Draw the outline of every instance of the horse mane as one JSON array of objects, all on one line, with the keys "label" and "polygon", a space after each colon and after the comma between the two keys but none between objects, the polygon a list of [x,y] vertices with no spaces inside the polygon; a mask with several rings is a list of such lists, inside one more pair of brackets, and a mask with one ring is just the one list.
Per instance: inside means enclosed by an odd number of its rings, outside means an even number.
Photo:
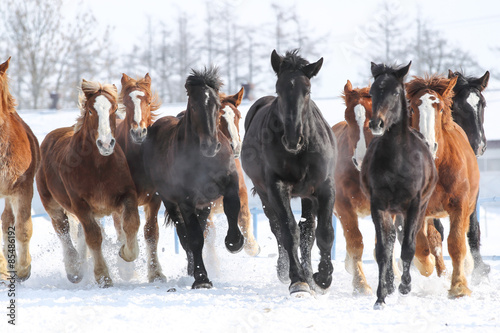
[{"label": "horse mane", "polygon": [[453,90],[450,91],[447,96],[443,96],[443,94],[449,86],[450,79],[437,75],[430,75],[426,74],[423,78],[421,77],[413,76],[413,80],[406,84],[406,90],[408,97],[410,100],[419,92],[423,90],[431,90],[437,92],[440,96],[444,104],[444,108],[443,123],[445,126],[452,123],[452,115],[451,113],[452,99],[454,96]]},{"label": "horse mane", "polygon": [[156,111],[160,108],[162,103],[160,97],[156,91],[151,91],[150,86],[151,85],[146,82],[145,78],[139,78],[135,79],[132,79],[126,82],[122,88],[117,98],[119,111],[125,111],[125,106],[123,100],[126,90],[131,87],[136,87],[147,93],[151,99],[150,109],[151,115],[151,120],[153,121],[157,119],[158,116],[159,115],[153,112]]},{"label": "horse mane", "polygon": [[78,106],[80,110],[80,115],[77,119],[77,121],[74,127],[74,133],[78,132],[82,127],[86,111],[86,105],[87,99],[86,94],[95,94],[100,91],[107,93],[117,100],[118,98],[118,94],[115,86],[111,84],[102,84],[98,82],[92,81],[88,81],[84,80],[80,89]]},{"label": "horse mane", "polygon": [[454,74],[457,78],[457,82],[453,90],[457,93],[461,91],[464,88],[468,86],[481,90],[481,83],[479,82],[477,77],[470,76],[466,76],[464,72],[459,71],[455,71]]},{"label": "horse mane", "polygon": [[372,72],[373,77],[376,78],[379,76],[384,74],[395,75],[397,71],[404,67],[405,66],[398,66],[394,64],[392,65],[387,65],[384,63],[380,64],[374,64],[371,70]]},{"label": "horse mane", "polygon": [[218,91],[223,84],[219,77],[219,69],[215,66],[208,67],[210,68],[204,67],[203,71],[199,70],[191,69],[191,73],[188,77],[185,84],[186,89],[192,86],[202,86],[206,85]]},{"label": "horse mane", "polygon": [[282,60],[279,71],[280,73],[287,70],[299,70],[308,65],[309,65],[309,62],[305,59],[300,56],[299,55],[299,49],[295,49],[293,50],[287,51],[285,55]]},{"label": "horse mane", "polygon": [[5,110],[10,113],[15,113],[15,108],[16,104],[15,100],[11,94],[10,94],[8,81],[9,81],[7,74],[5,73],[4,75],[0,75],[0,87],[2,87],[2,93],[0,97],[1,98],[0,102],[4,109]]}]

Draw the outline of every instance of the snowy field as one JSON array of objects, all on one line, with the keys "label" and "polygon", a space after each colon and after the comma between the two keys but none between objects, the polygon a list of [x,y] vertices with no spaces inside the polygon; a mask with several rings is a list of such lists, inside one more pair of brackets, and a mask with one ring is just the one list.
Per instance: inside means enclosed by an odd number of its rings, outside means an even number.
[{"label": "snowy field", "polygon": [[[276,275],[277,245],[264,215],[258,215],[257,238],[262,250],[257,257],[251,258],[243,251],[237,254],[229,254],[225,249],[223,241],[227,227],[225,217],[218,215],[216,244],[212,250],[205,248],[205,259],[209,276],[215,287],[209,290],[190,290],[193,279],[187,275],[185,253],[175,254],[173,229],[160,228],[159,259],[168,280],[165,284],[160,283],[148,284],[146,276],[146,251],[141,227],[138,237],[141,251],[138,259],[133,263],[126,263],[117,256],[119,248],[111,219],[103,219],[104,238],[103,251],[115,286],[105,290],[98,288],[94,281],[91,257],[87,260],[86,275],[80,284],[72,284],[67,280],[62,259],[62,250],[49,219],[43,215],[33,219],[34,230],[31,242],[32,274],[30,279],[16,286],[16,327],[7,324],[8,288],[0,285],[0,332],[155,332],[333,332],[498,332],[500,328],[500,261],[496,260],[500,254],[500,209],[492,204],[481,208],[482,252],[491,266],[489,278],[476,285],[470,284],[473,296],[454,300],[448,299],[449,277],[438,278],[435,274],[427,278],[420,276],[416,270],[412,270],[413,288],[409,296],[403,297],[396,293],[387,298],[387,307],[382,311],[373,311],[375,296],[353,296],[350,275],[344,270],[345,242],[340,225],[337,224],[335,268],[332,285],[328,293],[304,299],[290,298],[287,286],[280,283]],[[52,129],[73,124],[77,114],[76,109],[56,112],[47,111],[40,113],[26,112],[20,113],[41,141]],[[369,218],[360,222],[365,244],[365,272],[372,289],[376,291],[378,270],[373,260],[374,228]],[[340,100],[326,100],[317,102],[331,125],[343,118],[343,110]],[[184,105],[162,108],[163,114],[175,114],[183,109]],[[44,214],[38,199],[34,198],[34,214]],[[315,248],[313,267],[317,267],[319,256]],[[258,198],[251,198],[251,205],[259,205]],[[447,269],[451,272],[451,260],[446,260]],[[239,107],[244,113],[249,104]],[[443,220],[446,229],[449,221]]]}]

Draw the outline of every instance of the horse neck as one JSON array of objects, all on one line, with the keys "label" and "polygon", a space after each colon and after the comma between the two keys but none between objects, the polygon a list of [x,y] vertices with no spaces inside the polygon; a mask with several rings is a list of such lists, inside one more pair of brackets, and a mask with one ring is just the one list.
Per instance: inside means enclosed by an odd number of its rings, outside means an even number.
[{"label": "horse neck", "polygon": [[410,122],[407,103],[405,94],[401,94],[400,96],[401,102],[401,116],[399,120],[391,126],[391,131],[399,133],[408,133],[410,132],[410,128],[409,126]]}]

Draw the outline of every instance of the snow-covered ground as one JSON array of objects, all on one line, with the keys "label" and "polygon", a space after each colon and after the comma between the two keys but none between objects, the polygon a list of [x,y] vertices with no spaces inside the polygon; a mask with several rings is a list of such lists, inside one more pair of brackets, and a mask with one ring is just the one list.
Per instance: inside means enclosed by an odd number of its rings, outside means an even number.
[{"label": "snow-covered ground", "polygon": [[[335,269],[331,288],[327,294],[305,299],[296,299],[289,296],[287,286],[280,283],[276,275],[277,245],[264,215],[258,215],[257,237],[262,250],[256,258],[249,257],[245,253],[231,254],[225,250],[223,241],[227,227],[225,217],[218,215],[214,255],[209,250],[204,260],[215,288],[208,290],[191,290],[192,278],[187,276],[185,253],[175,254],[173,229],[160,228],[159,259],[169,282],[149,284],[146,277],[146,254],[142,231],[138,235],[141,252],[138,260],[128,264],[119,258],[116,235],[110,219],[102,219],[105,236],[103,250],[115,287],[102,290],[94,282],[90,257],[83,282],[75,285],[66,280],[61,247],[48,218],[44,216],[33,218],[34,230],[31,244],[32,274],[29,280],[16,286],[16,327],[7,324],[8,288],[0,285],[0,332],[99,332],[164,331],[207,332],[331,332],[418,332],[498,332],[500,328],[500,261],[492,259],[500,255],[500,209],[492,204],[481,208],[482,252],[491,266],[490,278],[471,286],[473,296],[454,300],[448,299],[449,278],[439,278],[434,274],[428,278],[420,276],[416,270],[412,270],[413,290],[406,298],[395,293],[387,298],[387,306],[384,311],[373,311],[375,296],[353,296],[351,278],[344,268],[345,242],[340,225],[337,224]],[[41,113],[25,112],[21,114],[40,140],[54,128],[72,125],[77,114],[76,109],[56,112],[46,111]],[[360,222],[365,244],[365,272],[372,289],[376,291],[378,270],[372,256],[374,245],[374,228],[369,218]],[[327,120],[332,124],[344,117],[340,100],[317,101]],[[175,114],[183,109],[183,105],[162,108],[163,114]],[[44,214],[38,199],[34,198],[34,214]],[[319,257],[316,248],[313,266],[317,266]],[[251,198],[252,205],[259,205],[258,198]],[[451,272],[451,261],[446,259],[447,268]],[[250,106],[246,104],[239,108],[244,112]]]}]

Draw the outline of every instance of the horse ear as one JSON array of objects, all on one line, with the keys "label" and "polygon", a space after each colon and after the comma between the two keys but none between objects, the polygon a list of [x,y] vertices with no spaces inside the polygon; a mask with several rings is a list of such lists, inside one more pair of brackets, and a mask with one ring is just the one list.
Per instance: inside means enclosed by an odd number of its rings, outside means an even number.
[{"label": "horse ear", "polygon": [[481,91],[482,91],[487,87],[489,80],[490,75],[489,71],[485,71],[487,72],[479,79],[481,87]]},{"label": "horse ear", "polygon": [[408,73],[412,62],[410,61],[408,65],[397,70],[396,71],[395,73],[398,78],[402,80],[404,79],[404,78]]},{"label": "horse ear", "polygon": [[458,78],[459,77],[455,76],[450,79],[448,86],[444,92],[443,91],[443,95],[442,93],[443,98],[446,98],[453,90],[457,82]]},{"label": "horse ear", "polygon": [[151,84],[151,79],[149,73],[147,73],[144,78],[146,82],[146,83]]},{"label": "horse ear", "polygon": [[4,74],[7,70],[8,69],[11,57],[9,57],[5,62],[0,65],[0,74]]},{"label": "horse ear", "polygon": [[235,106],[238,107],[241,103],[243,98],[244,92],[244,88],[242,87],[238,93],[234,95],[236,101],[235,102]]},{"label": "horse ear", "polygon": [[449,68],[448,73],[448,78],[450,79],[454,77],[455,75]]},{"label": "horse ear", "polygon": [[346,95],[350,92],[352,91],[352,85],[350,81],[351,80],[347,80],[347,82],[345,86],[344,87],[344,92]]},{"label": "horse ear", "polygon": [[377,66],[378,65],[373,62],[371,62],[371,70],[372,76],[375,76],[375,73],[374,72]]},{"label": "horse ear", "polygon": [[131,78],[129,76],[124,73],[122,73],[121,83],[123,87]]},{"label": "horse ear", "polygon": [[275,51],[274,49],[271,55],[271,63],[272,67],[276,74],[280,73],[279,72],[279,69],[282,61],[282,57]]},{"label": "horse ear", "polygon": [[309,79],[310,79],[316,75],[318,75],[317,74],[321,68],[323,63],[323,58],[320,58],[317,62],[310,64],[304,67],[302,70]]}]

